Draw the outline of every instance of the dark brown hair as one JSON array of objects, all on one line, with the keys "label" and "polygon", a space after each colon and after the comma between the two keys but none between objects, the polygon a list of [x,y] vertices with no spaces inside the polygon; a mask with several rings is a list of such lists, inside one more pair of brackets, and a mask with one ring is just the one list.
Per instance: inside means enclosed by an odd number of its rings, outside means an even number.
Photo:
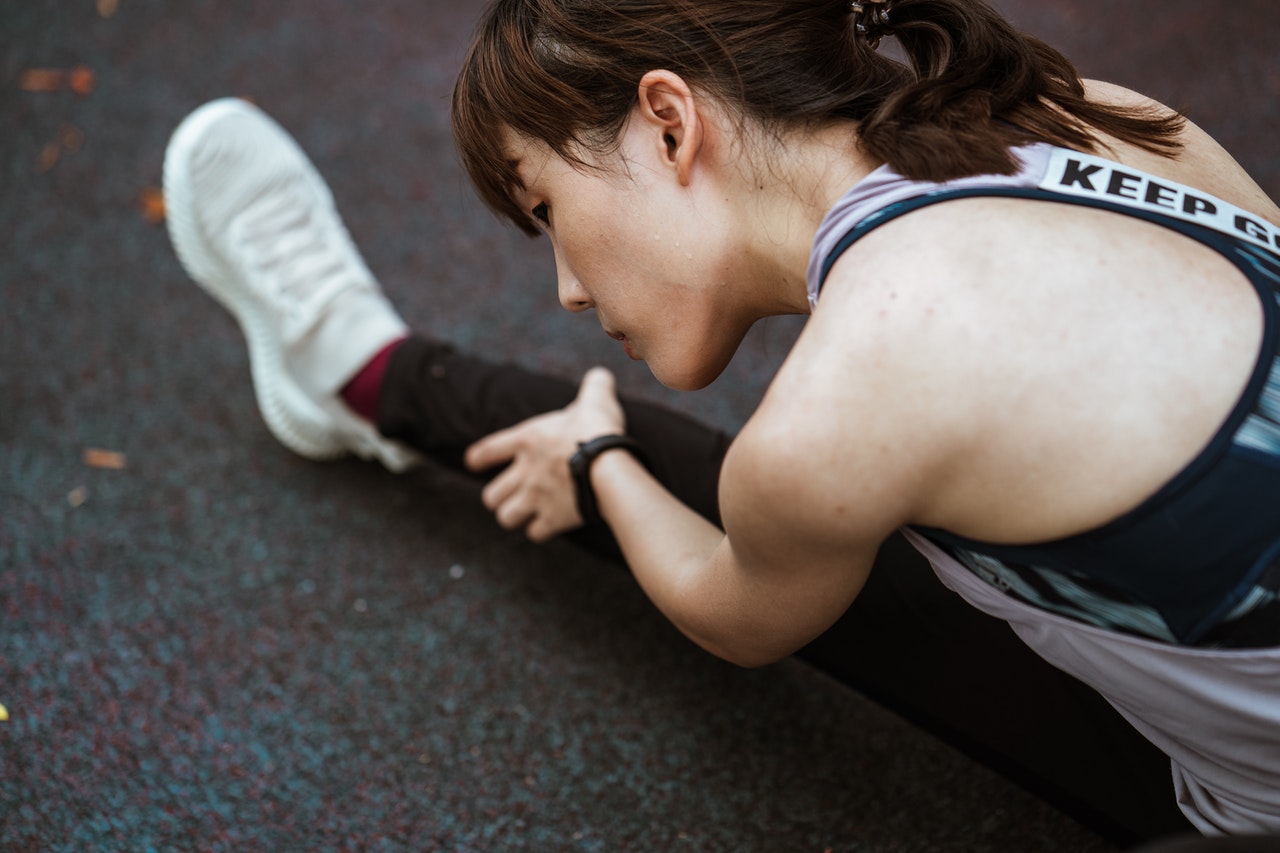
[{"label": "dark brown hair", "polygon": [[520,183],[503,145],[506,129],[544,143],[565,160],[582,165],[574,149],[604,152],[614,143],[637,100],[639,79],[650,70],[666,68],[764,128],[779,131],[849,119],[859,122],[862,148],[910,179],[938,181],[985,173],[1010,174],[1018,168],[1009,147],[1039,141],[1090,151],[1098,142],[1095,130],[1159,153],[1175,154],[1183,121],[1179,114],[1101,105],[1087,100],[1077,71],[1061,53],[1016,29],[982,0],[897,0],[891,6],[891,29],[909,60],[909,65],[887,58],[855,34],[849,0],[494,0],[482,18],[453,91],[453,133],[463,162],[485,203],[529,233],[537,233],[528,215],[510,197]]}]

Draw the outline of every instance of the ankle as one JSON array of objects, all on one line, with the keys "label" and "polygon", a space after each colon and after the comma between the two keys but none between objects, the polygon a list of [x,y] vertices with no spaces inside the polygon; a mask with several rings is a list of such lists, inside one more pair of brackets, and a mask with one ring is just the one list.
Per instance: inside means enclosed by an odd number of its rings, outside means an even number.
[{"label": "ankle", "polygon": [[310,328],[296,335],[288,344],[286,356],[290,375],[306,395],[316,399],[334,396],[387,345],[406,336],[409,329],[385,297],[372,286],[354,287],[335,296],[330,303],[312,314]]},{"label": "ankle", "polygon": [[339,395],[343,401],[355,414],[372,423],[377,424],[377,407],[383,381],[392,356],[405,339],[403,337],[390,342],[375,354],[339,391]]}]

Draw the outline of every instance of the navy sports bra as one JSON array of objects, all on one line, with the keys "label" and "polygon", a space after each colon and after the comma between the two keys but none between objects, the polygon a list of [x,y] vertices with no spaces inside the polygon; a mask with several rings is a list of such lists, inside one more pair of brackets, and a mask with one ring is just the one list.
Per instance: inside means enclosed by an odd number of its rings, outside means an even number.
[{"label": "navy sports bra", "polygon": [[[1106,199],[1105,183],[1084,182],[1092,192],[1062,193],[1039,186],[975,186],[967,179],[965,187],[937,189],[882,207],[834,241],[822,255],[816,283],[819,288],[837,258],[856,241],[884,223],[925,206],[958,198],[997,196],[1036,199],[1101,208],[1166,226],[1213,248],[1236,265],[1256,288],[1263,306],[1264,334],[1259,358],[1244,394],[1205,450],[1142,505],[1099,528],[1064,539],[1025,546],[1006,546],[970,540],[940,529],[915,527],[984,581],[1029,604],[1094,625],[1179,645],[1228,648],[1280,647],[1280,255],[1259,245],[1277,229],[1251,218],[1244,222],[1262,230],[1235,234],[1162,212],[1163,204],[1134,204],[1140,184],[1123,184],[1124,199]],[[1150,178],[1112,164],[1126,178]],[[1226,203],[1194,196],[1195,200],[1230,208]],[[1166,194],[1156,200],[1173,203],[1174,196]],[[1077,163],[1109,162],[1090,157]],[[1168,181],[1154,185],[1168,191]]]}]

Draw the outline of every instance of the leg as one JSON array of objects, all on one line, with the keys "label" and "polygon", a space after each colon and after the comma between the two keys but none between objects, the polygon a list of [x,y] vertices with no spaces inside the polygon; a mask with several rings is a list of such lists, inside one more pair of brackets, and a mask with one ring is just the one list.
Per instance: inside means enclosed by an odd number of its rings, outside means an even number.
[{"label": "leg", "polygon": [[[870,581],[845,617],[798,655],[1026,787],[1122,844],[1188,829],[1174,802],[1168,758],[1142,738],[1092,690],[1040,660],[1002,623],[971,608],[939,583],[924,559],[899,536],[883,546]],[[566,405],[577,391],[573,383],[463,354],[446,345],[412,338],[397,350],[387,371],[378,408],[379,430],[446,464],[458,465],[462,449],[478,438],[532,416]],[[658,476],[672,492],[705,517],[717,522],[716,483],[729,437],[660,407],[624,401],[630,431],[653,456]],[[621,559],[607,530],[581,531],[574,540],[599,554]]]},{"label": "leg", "polygon": [[[323,459],[353,452],[399,470],[428,456],[455,464],[464,446],[495,429],[568,403],[576,391],[575,385],[458,353],[448,346],[409,337],[392,352],[377,396],[376,419],[361,418],[343,403],[340,393],[380,353],[405,336],[406,326],[383,296],[336,215],[328,189],[292,139],[262,113],[244,102],[227,100],[202,107],[180,126],[165,156],[165,186],[171,236],[181,260],[197,281],[236,316],[248,340],[256,397],[268,426],[283,443],[304,456]],[[1171,834],[1187,829],[1174,807],[1168,762],[1092,692],[1034,656],[1007,627],[970,608],[938,583],[924,562],[903,540],[894,539],[883,548],[870,581],[847,615],[800,655],[925,728],[1023,783],[1101,831],[1122,841]],[[659,477],[677,496],[706,517],[717,521],[716,484],[729,438],[657,406],[626,403],[629,430],[653,456]],[[618,555],[607,529],[580,533],[583,544]]]},{"label": "leg", "polygon": [[801,652],[799,656],[1031,791],[1117,843],[1126,844],[1188,831],[1191,827],[1175,804],[1169,758],[1144,739],[1095,691],[1047,663],[1023,644],[1006,624],[971,607],[940,583],[923,557],[900,536],[883,544],[868,582],[850,609],[835,625]]},{"label": "leg", "polygon": [[[460,469],[462,452],[469,444],[495,431],[567,405],[577,393],[577,386],[569,381],[531,372],[515,365],[496,364],[455,350],[452,346],[412,336],[396,348],[387,367],[378,398],[376,418],[380,433],[416,449],[436,462]],[[644,402],[622,400],[629,432],[647,449],[657,477],[694,510],[715,523],[719,523],[716,489],[720,464],[731,440],[728,435],[705,427],[670,410]],[[621,555],[607,528],[581,530],[570,535],[572,541],[600,555],[620,560]]]},{"label": "leg", "polygon": [[[377,424],[382,435],[396,439],[445,464],[459,467],[464,447],[490,433],[568,404],[578,391],[574,383],[512,366],[495,364],[455,350],[452,346],[412,336],[396,349],[387,370],[378,403]],[[718,522],[716,490],[719,466],[731,439],[723,433],[714,431],[669,410],[642,402],[623,400],[629,433],[651,450],[656,475],[703,516]]]}]

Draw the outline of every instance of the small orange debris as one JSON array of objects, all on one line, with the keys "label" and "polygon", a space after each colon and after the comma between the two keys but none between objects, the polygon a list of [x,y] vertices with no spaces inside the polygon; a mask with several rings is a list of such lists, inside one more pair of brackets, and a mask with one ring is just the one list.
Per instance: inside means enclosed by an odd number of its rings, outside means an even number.
[{"label": "small orange debris", "polygon": [[67,494],[67,501],[70,506],[74,508],[80,507],[88,500],[89,492],[86,486],[80,485]]},{"label": "small orange debris", "polygon": [[164,222],[166,215],[166,205],[162,190],[155,187],[147,187],[139,192],[137,201],[144,219],[152,225],[158,225]]},{"label": "small orange debris", "polygon": [[79,96],[86,96],[92,92],[96,84],[96,75],[88,66],[78,65],[70,69],[52,68],[33,68],[22,71],[19,78],[19,89],[30,92],[55,92],[69,89]]},{"label": "small orange debris", "polygon": [[83,97],[89,95],[96,86],[96,76],[92,70],[86,66],[80,65],[71,69],[68,74],[68,84],[70,89],[79,96]]},{"label": "small orange debris", "polygon": [[58,134],[58,140],[62,147],[67,153],[76,153],[82,148],[85,140],[85,135],[76,125],[64,124],[60,128]]},{"label": "small orange debris", "polygon": [[57,163],[60,157],[62,148],[59,141],[48,142],[42,149],[37,158],[36,167],[37,174],[42,174],[51,170]]},{"label": "small orange debris", "polygon": [[42,174],[51,170],[59,161],[63,153],[75,153],[83,147],[85,139],[84,133],[76,126],[69,124],[63,124],[59,129],[57,138],[44,145],[37,158],[36,167],[37,174]]},{"label": "small orange debris", "polygon": [[127,466],[125,454],[114,451],[92,448],[83,450],[82,457],[84,464],[90,467],[117,470],[123,469]]},{"label": "small orange debris", "polygon": [[66,75],[64,70],[51,68],[34,68],[24,70],[21,74],[19,80],[19,86],[23,91],[34,92],[51,92],[58,91],[64,88]]},{"label": "small orange debris", "polygon": [[97,0],[96,6],[98,14],[104,19],[112,17],[118,9],[119,5],[119,0]]}]

